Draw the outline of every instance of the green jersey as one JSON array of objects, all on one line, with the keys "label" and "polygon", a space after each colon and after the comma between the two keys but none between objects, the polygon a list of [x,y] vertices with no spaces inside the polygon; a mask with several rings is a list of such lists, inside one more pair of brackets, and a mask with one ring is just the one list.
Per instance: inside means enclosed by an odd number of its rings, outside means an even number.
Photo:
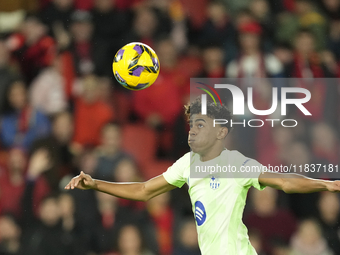
[{"label": "green jersey", "polygon": [[[175,162],[163,175],[167,182],[175,186],[180,187],[187,183],[189,187],[189,193],[192,205],[192,209],[195,216],[199,244],[202,255],[256,255],[255,249],[251,246],[245,225],[243,224],[242,219],[248,189],[252,186],[260,190],[264,189],[264,186],[260,185],[258,178],[261,172],[259,171],[248,174],[239,170],[247,166],[254,166],[261,170],[262,165],[255,160],[246,157],[237,151],[224,150],[217,158],[204,162],[200,161],[200,157],[197,153],[189,152]],[[194,171],[196,165],[203,166],[216,165],[216,163],[222,166],[233,166],[235,172],[227,176],[232,178],[222,178],[220,173],[207,173],[206,178],[193,178],[189,170]]]}]

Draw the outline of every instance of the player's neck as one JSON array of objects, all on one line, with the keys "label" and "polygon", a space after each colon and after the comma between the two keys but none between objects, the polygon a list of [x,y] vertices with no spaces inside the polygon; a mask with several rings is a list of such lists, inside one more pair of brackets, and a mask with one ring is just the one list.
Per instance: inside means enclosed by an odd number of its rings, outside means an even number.
[{"label": "player's neck", "polygon": [[210,150],[206,153],[200,155],[200,160],[203,162],[211,160],[219,156],[220,156],[220,155],[225,148],[223,146],[222,148],[218,148]]}]

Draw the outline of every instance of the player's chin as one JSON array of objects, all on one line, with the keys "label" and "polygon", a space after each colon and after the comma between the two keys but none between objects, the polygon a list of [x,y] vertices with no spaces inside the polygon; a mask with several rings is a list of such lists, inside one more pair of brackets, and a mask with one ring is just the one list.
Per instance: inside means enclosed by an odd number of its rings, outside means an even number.
[{"label": "player's chin", "polygon": [[197,147],[191,143],[189,143],[189,147],[190,147],[192,152],[197,153],[198,151]]}]

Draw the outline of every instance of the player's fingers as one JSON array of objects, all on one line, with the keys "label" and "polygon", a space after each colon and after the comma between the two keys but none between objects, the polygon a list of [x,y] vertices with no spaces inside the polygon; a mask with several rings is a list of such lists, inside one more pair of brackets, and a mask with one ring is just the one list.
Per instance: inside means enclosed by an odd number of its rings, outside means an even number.
[{"label": "player's fingers", "polygon": [[70,189],[70,181],[65,187],[64,189]]},{"label": "player's fingers", "polygon": [[91,179],[91,177],[87,174],[86,174],[82,171],[81,170],[81,175],[83,178],[84,183],[88,184]]},{"label": "player's fingers", "polygon": [[76,178],[74,182],[74,187],[78,187],[79,182],[83,180],[83,178],[84,177],[80,176]]},{"label": "player's fingers", "polygon": [[72,179],[70,185],[71,183],[70,187],[71,185],[71,189],[73,189],[77,186],[75,185],[77,180],[78,178],[79,180],[79,176],[76,177]]},{"label": "player's fingers", "polygon": [[87,179],[89,176],[82,171],[81,170],[80,176],[81,176],[85,179]]}]

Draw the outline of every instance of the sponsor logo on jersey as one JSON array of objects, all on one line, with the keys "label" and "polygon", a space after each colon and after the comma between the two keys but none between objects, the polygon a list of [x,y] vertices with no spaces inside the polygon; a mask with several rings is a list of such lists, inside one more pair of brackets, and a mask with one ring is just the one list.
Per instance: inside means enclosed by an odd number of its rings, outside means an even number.
[{"label": "sponsor logo on jersey", "polygon": [[248,158],[245,162],[243,162],[242,166],[244,166],[247,162],[251,160],[251,159]]},{"label": "sponsor logo on jersey", "polygon": [[220,186],[220,182],[218,178],[214,176],[212,176],[210,180],[210,188],[214,190],[218,189]]},{"label": "sponsor logo on jersey", "polygon": [[195,204],[195,218],[198,226],[200,226],[205,222],[206,218],[206,213],[205,208],[202,202],[198,201],[196,201]]}]

